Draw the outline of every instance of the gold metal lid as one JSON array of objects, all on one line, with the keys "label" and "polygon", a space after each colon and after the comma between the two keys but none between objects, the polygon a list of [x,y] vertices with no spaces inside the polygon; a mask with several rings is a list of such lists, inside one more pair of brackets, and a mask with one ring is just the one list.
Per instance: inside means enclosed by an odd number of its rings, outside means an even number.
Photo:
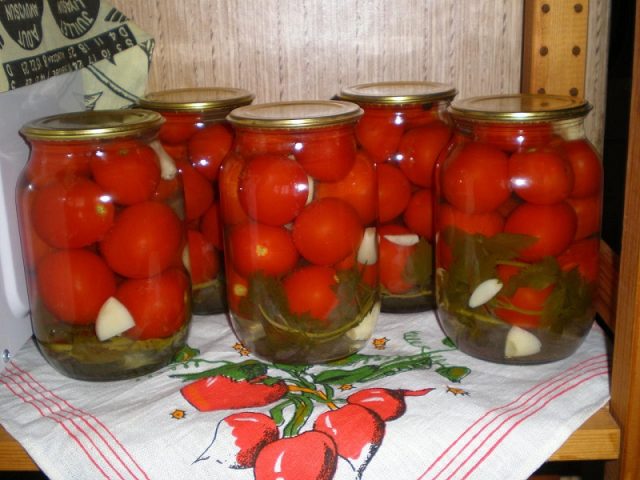
[{"label": "gold metal lid", "polygon": [[40,118],[27,123],[21,128],[20,133],[31,140],[81,140],[104,139],[136,135],[150,132],[160,127],[164,122],[163,117],[158,113],[152,111],[140,109],[124,109],[122,110],[100,110],[76,112],[61,114]]},{"label": "gold metal lid", "polygon": [[478,120],[509,123],[536,122],[568,119],[586,116],[593,106],[583,99],[568,96],[544,94],[514,94],[490,96],[474,97],[454,102],[449,108],[450,114],[456,119]]},{"label": "gold metal lid", "polygon": [[382,82],[361,84],[349,87],[343,89],[338,96],[340,99],[362,104],[396,105],[409,104],[420,104],[443,100],[452,100],[458,92],[453,86],[444,83],[417,81],[402,81],[400,82]]},{"label": "gold metal lid", "polygon": [[241,107],[234,110],[227,116],[227,120],[238,126],[277,129],[288,128],[306,128],[336,125],[357,121],[363,113],[362,109],[354,103],[334,100],[310,100],[308,101],[288,101],[253,105]]},{"label": "gold metal lid", "polygon": [[140,107],[163,112],[189,113],[200,112],[225,111],[224,114],[237,107],[250,104],[254,98],[253,94],[243,89],[228,87],[208,87],[204,88],[189,88],[168,90],[149,93],[138,101]]}]

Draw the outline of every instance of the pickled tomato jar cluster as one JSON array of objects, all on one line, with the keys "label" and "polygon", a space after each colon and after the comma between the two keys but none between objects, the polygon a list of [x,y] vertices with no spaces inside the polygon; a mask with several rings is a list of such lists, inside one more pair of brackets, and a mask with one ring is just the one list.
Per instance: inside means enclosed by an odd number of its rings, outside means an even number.
[{"label": "pickled tomato jar cluster", "polygon": [[588,102],[570,97],[522,94],[473,98],[453,103],[450,109],[456,128],[453,146],[436,166],[436,247],[437,315],[443,329],[464,352],[491,361],[518,364],[540,363],[558,360],[572,354],[588,334],[594,318],[598,271],[603,175],[601,159],[584,134],[584,120],[591,108]]},{"label": "pickled tomato jar cluster", "polygon": [[159,131],[159,139],[166,152],[174,159],[180,172],[184,186],[185,202],[185,216],[187,224],[188,251],[187,264],[192,282],[192,306],[194,314],[211,314],[226,312],[226,297],[222,237],[219,219],[219,200],[218,177],[222,161],[231,150],[233,143],[233,132],[224,117],[235,108],[252,103],[254,96],[246,90],[228,87],[210,87],[159,91],[147,94],[138,102],[142,108],[159,112],[166,120]]},{"label": "pickled tomato jar cluster", "polygon": [[21,131],[30,144],[31,152],[16,189],[22,247],[35,340],[44,357],[58,370],[71,377],[89,380],[111,380],[138,376],[167,364],[184,345],[191,318],[189,277],[182,260],[186,246],[182,187],[176,166],[157,141],[157,134],[163,120],[156,112],[129,110],[70,113],[39,119],[25,125]]},{"label": "pickled tomato jar cluster", "polygon": [[431,82],[384,82],[357,85],[343,89],[338,98],[358,103],[365,112],[356,129],[358,153],[376,164],[378,188],[379,256],[379,269],[382,303],[382,311],[402,313],[428,310],[435,308],[435,289],[433,259],[434,232],[433,219],[434,188],[433,173],[436,160],[448,147],[453,131],[446,110],[457,91],[449,85]]},{"label": "pickled tomato jar cluster", "polygon": [[231,322],[235,332],[246,347],[264,357],[283,363],[316,363],[347,356],[363,347],[372,334],[379,313],[378,258],[376,235],[376,176],[373,161],[356,148],[354,128],[363,111],[353,103],[338,101],[300,101],[263,104],[237,108],[227,117],[234,129],[236,141],[233,153],[224,160],[220,175],[221,217],[224,232],[227,292]]}]

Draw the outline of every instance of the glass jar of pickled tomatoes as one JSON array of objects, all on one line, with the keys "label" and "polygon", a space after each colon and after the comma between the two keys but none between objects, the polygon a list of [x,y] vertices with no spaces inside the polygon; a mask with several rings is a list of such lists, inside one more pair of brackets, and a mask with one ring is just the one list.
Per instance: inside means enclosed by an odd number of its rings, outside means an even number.
[{"label": "glass jar of pickled tomatoes", "polygon": [[246,106],[233,110],[228,117],[235,130],[236,142],[234,153],[225,159],[220,176],[221,214],[224,232],[229,311],[234,330],[245,347],[266,358],[283,363],[312,363],[325,362],[352,354],[364,346],[372,334],[380,308],[379,300],[376,225],[376,183],[374,163],[356,148],[354,128],[363,111],[353,103],[337,101],[294,101]]},{"label": "glass jar of pickled tomatoes", "polygon": [[209,87],[168,90],[149,93],[139,101],[140,107],[161,113],[166,121],[160,129],[159,139],[163,147],[174,159],[182,176],[185,195],[185,211],[189,249],[188,266],[192,282],[192,305],[194,314],[213,314],[226,312],[225,279],[223,264],[222,241],[219,217],[218,175],[223,159],[232,149],[233,133],[225,118],[230,111],[237,107],[250,104],[254,97],[251,93],[242,89],[226,87]]},{"label": "glass jar of pickled tomatoes", "polygon": [[19,179],[16,191],[21,240],[35,340],[44,357],[61,373],[82,380],[117,380],[142,375],[166,365],[184,345],[191,318],[189,276],[182,260],[186,246],[183,191],[175,163],[160,147],[156,140],[163,118],[154,111],[131,110],[77,112],[38,119],[24,125],[21,132],[31,145],[30,157]]},{"label": "glass jar of pickled tomatoes", "polygon": [[343,89],[338,98],[358,103],[365,111],[356,129],[359,154],[366,156],[377,165],[378,191],[379,250],[380,258],[379,271],[381,287],[382,311],[399,313],[422,311],[435,308],[435,293],[433,259],[433,172],[436,159],[449,145],[453,130],[447,117],[446,109],[457,92],[452,86],[439,83],[406,81],[362,84]]},{"label": "glass jar of pickled tomatoes", "polygon": [[567,357],[579,347],[592,326],[597,287],[603,179],[601,157],[585,136],[583,122],[591,108],[587,101],[565,96],[520,94],[472,98],[454,103],[449,109],[456,126],[455,143],[448,155],[437,164],[436,215],[437,314],[443,329],[462,351],[486,360],[514,364],[531,364],[549,362]]}]

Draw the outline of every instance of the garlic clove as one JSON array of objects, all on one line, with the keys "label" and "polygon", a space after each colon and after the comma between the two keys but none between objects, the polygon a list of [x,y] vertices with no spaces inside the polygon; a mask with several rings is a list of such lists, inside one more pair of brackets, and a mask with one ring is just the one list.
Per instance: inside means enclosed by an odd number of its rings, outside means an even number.
[{"label": "garlic clove", "polygon": [[378,254],[377,249],[376,227],[369,227],[365,229],[357,254],[357,262],[363,265],[374,265],[377,261]]},{"label": "garlic clove", "polygon": [[165,180],[170,180],[174,178],[177,174],[177,168],[173,159],[164,149],[162,145],[159,140],[155,140],[150,142],[149,146],[154,150],[157,155],[161,171],[161,178]]},{"label": "garlic clove", "polygon": [[346,336],[352,340],[357,341],[367,341],[372,335],[377,322],[377,320],[381,310],[381,303],[377,302],[359,324],[347,332]]},{"label": "garlic clove", "polygon": [[397,235],[384,235],[384,239],[388,240],[388,241],[397,245],[404,246],[411,246],[416,245],[419,241],[419,236],[416,234],[401,234]]},{"label": "garlic clove", "polygon": [[495,278],[491,278],[480,283],[473,291],[468,301],[468,306],[471,308],[475,308],[484,304],[491,300],[502,288],[503,286],[502,282]]},{"label": "garlic clove", "polygon": [[504,352],[504,356],[507,358],[523,357],[533,355],[541,351],[541,341],[532,333],[522,328],[516,326],[512,326],[506,337]]},{"label": "garlic clove", "polygon": [[118,300],[114,297],[109,297],[102,306],[98,314],[95,325],[95,330],[98,340],[103,341],[107,340],[124,332],[135,326],[134,319],[126,307]]}]

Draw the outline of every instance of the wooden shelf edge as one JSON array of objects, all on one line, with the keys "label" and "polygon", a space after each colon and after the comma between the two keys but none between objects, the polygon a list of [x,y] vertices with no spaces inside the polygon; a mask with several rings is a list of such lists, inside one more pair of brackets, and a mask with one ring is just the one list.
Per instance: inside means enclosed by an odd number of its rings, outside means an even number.
[{"label": "wooden shelf edge", "polygon": [[[598,460],[612,460],[618,458],[620,447],[620,430],[606,405],[586,421],[578,430],[574,432],[562,446],[550,457],[549,461]],[[38,471],[37,466],[18,442],[0,426],[0,471]]]},{"label": "wooden shelf edge", "polygon": [[613,460],[619,458],[621,433],[619,425],[613,417],[607,405],[599,410],[593,415],[578,429],[566,441],[549,459],[549,461],[601,460]]},{"label": "wooden shelf edge", "polygon": [[38,467],[20,444],[0,425],[0,471],[39,471]]}]

